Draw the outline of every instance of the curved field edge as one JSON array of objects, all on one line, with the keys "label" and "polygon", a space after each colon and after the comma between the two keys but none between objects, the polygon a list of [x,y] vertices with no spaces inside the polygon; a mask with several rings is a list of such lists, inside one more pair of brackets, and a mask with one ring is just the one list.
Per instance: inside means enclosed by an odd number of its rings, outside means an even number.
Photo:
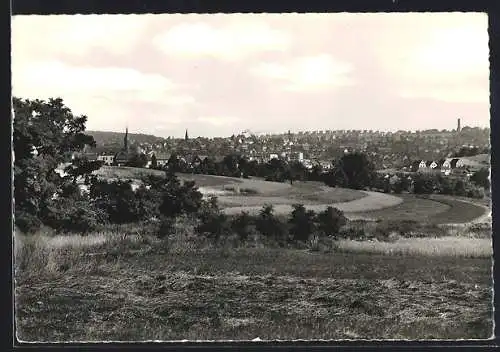
[{"label": "curved field edge", "polygon": [[465,224],[474,221],[483,216],[487,212],[487,208],[483,206],[469,202],[446,197],[445,198],[438,195],[426,196],[418,196],[406,194],[399,196],[403,199],[402,203],[396,206],[378,210],[362,212],[355,214],[358,218],[363,219],[397,220],[406,221],[404,220],[423,222],[433,224]]},{"label": "curved field edge", "polygon": [[[28,279],[18,274],[16,300],[18,335],[22,340],[53,341],[145,340],[218,339],[248,340],[258,337],[262,339],[347,339],[351,338],[400,339],[429,339],[490,338],[492,330],[491,311],[491,260],[481,259],[430,257],[307,253],[299,250],[233,249],[160,254],[156,253],[108,258],[81,257],[68,268],[41,273]],[[62,263],[55,259],[55,268]]]}]

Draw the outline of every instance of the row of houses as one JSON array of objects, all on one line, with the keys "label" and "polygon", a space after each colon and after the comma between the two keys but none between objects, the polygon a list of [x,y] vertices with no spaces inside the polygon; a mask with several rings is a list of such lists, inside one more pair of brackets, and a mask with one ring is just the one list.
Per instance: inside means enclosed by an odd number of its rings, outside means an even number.
[{"label": "row of houses", "polygon": [[481,161],[475,160],[468,158],[447,158],[439,161],[433,160],[419,160],[415,161],[408,167],[403,167],[403,171],[433,173],[442,173],[446,175],[453,173],[469,173],[477,171],[482,168],[487,166],[488,158],[482,158]]}]

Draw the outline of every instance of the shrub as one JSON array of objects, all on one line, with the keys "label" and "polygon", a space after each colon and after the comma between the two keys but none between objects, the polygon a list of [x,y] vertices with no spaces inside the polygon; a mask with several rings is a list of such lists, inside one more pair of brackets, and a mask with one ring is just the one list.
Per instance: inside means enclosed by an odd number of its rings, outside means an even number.
[{"label": "shrub", "polygon": [[382,238],[386,239],[390,237],[391,233],[395,237],[395,235],[406,236],[417,229],[418,225],[416,221],[407,220],[399,221],[401,220],[392,221],[382,221],[378,223],[375,228],[375,234],[378,238]]},{"label": "shrub", "polygon": [[42,224],[41,220],[36,216],[34,215],[19,209],[16,209],[15,216],[15,224],[23,233],[28,234],[32,234],[36,232],[40,228]]},{"label": "shrub", "polygon": [[286,224],[279,219],[274,216],[273,209],[272,205],[264,205],[258,216],[256,220],[256,227],[257,231],[267,238],[274,240],[283,246],[287,243],[288,239],[288,230]]},{"label": "shrub", "polygon": [[413,189],[415,194],[430,194],[434,193],[437,184],[433,178],[425,175],[418,175],[415,179],[413,185]]},{"label": "shrub", "polygon": [[100,180],[92,182],[90,189],[90,195],[95,201],[98,208],[106,213],[110,222],[115,223],[129,223],[143,220],[159,215],[158,206],[159,200],[158,195],[153,191],[148,189],[144,186],[140,186],[135,192],[132,187],[132,181],[117,181],[109,182]]},{"label": "shrub", "polygon": [[231,222],[231,229],[238,235],[240,240],[245,241],[247,240],[251,233],[251,228],[253,224],[253,220],[251,216],[246,212],[242,212],[242,213],[234,217]]},{"label": "shrub", "polygon": [[346,225],[347,220],[342,211],[336,208],[329,206],[325,211],[321,212],[316,216],[316,220],[318,224],[318,229],[321,235],[330,236],[336,237],[339,231],[342,226]]},{"label": "shrub", "polygon": [[290,230],[293,240],[298,241],[306,241],[316,228],[314,221],[315,215],[314,211],[307,211],[303,204],[295,204],[289,220]]},{"label": "shrub", "polygon": [[480,199],[484,198],[485,194],[484,189],[477,186],[472,186],[468,188],[466,192],[467,197],[471,198],[475,198]]},{"label": "shrub", "polygon": [[167,237],[173,233],[175,229],[176,220],[177,219],[173,218],[162,217],[156,235],[159,238],[163,238]]},{"label": "shrub", "polygon": [[59,198],[52,202],[43,213],[44,223],[59,232],[73,232],[85,234],[96,229],[98,226],[106,221],[107,215],[103,210],[95,206],[94,203],[88,200],[76,200],[68,198]]},{"label": "shrub", "polygon": [[223,213],[219,211],[209,211],[201,214],[200,217],[200,224],[195,228],[197,233],[205,235],[216,242],[222,237],[229,236],[231,228],[227,216]]}]

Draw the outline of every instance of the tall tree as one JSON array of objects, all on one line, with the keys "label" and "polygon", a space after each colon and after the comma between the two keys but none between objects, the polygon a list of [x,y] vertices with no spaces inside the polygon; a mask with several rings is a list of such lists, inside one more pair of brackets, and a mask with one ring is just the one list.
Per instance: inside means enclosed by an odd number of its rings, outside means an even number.
[{"label": "tall tree", "polygon": [[152,169],[156,169],[158,168],[158,164],[156,155],[154,153],[151,157],[151,167]]},{"label": "tall tree", "polygon": [[[61,190],[66,181],[55,172],[57,168],[73,151],[82,151],[85,145],[95,146],[94,138],[84,133],[87,119],[85,115],[75,116],[67,106],[65,106],[62,99],[37,100],[21,99],[14,96],[13,101],[14,122],[13,127],[14,167],[14,188],[16,225],[22,230],[27,232],[35,230],[40,225],[42,214],[46,213],[55,193]],[[79,160],[81,167],[85,167]]]},{"label": "tall tree", "polygon": [[335,184],[345,187],[356,189],[362,189],[370,186],[375,178],[375,169],[373,164],[364,153],[354,152],[356,153],[348,153],[342,156],[337,163],[332,174],[336,179]]}]

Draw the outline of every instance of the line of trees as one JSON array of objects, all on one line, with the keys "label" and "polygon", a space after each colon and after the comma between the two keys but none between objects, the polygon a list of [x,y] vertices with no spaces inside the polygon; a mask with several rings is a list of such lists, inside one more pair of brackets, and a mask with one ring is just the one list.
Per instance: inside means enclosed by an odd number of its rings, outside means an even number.
[{"label": "line of trees", "polygon": [[489,190],[489,170],[484,168],[476,172],[468,179],[461,177],[444,176],[440,174],[425,174],[415,173],[409,178],[401,173],[397,173],[391,177],[377,174],[373,162],[363,153],[356,152],[345,154],[337,160],[332,161],[332,169],[326,172],[319,165],[315,165],[312,169],[308,169],[301,163],[297,161],[287,162],[281,159],[272,159],[266,163],[258,163],[237,155],[227,155],[221,162],[216,162],[211,158],[207,158],[191,168],[174,154],[165,168],[177,172],[191,172],[195,173],[235,177],[248,177],[253,176],[263,178],[269,181],[281,182],[308,181],[320,181],[331,187],[340,187],[361,190],[373,190],[388,193],[400,193],[407,192],[419,194],[428,194],[435,193],[480,198],[484,197],[485,190]]},{"label": "line of trees", "polygon": [[332,161],[333,169],[326,173],[320,165],[315,165],[310,169],[306,168],[301,162],[297,161],[288,162],[282,159],[275,158],[265,163],[259,163],[254,160],[249,160],[241,155],[233,154],[228,155],[218,162],[214,158],[208,157],[191,166],[175,153],[170,158],[165,166],[159,167],[156,160],[152,160],[152,168],[168,169],[173,172],[203,174],[233,177],[258,177],[270,181],[280,182],[309,181],[320,181],[332,186],[336,186],[359,189],[369,188],[375,177],[375,167],[365,154],[359,153],[346,154],[337,160]]},{"label": "line of trees", "polygon": [[307,209],[301,204],[295,204],[287,219],[276,216],[272,205],[264,205],[258,215],[251,215],[246,211],[232,217],[225,215],[217,205],[216,197],[211,199],[210,206],[205,208],[200,217],[200,221],[195,231],[216,241],[235,233],[240,241],[246,241],[253,235],[261,235],[267,240],[282,247],[300,242],[304,243],[314,236],[321,238],[327,237],[336,239],[340,229],[348,222],[343,212],[331,206],[319,213]]}]

